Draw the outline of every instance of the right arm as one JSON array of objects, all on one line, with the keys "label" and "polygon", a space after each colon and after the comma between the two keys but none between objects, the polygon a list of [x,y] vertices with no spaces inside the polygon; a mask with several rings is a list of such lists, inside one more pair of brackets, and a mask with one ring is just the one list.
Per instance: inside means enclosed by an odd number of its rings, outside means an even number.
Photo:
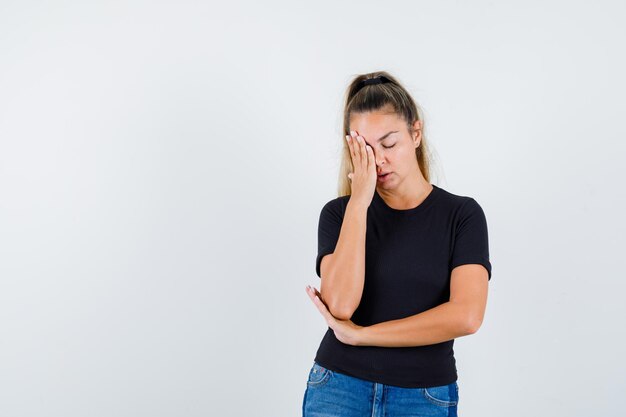
[{"label": "right arm", "polygon": [[356,132],[352,132],[346,138],[354,171],[348,174],[351,181],[351,194],[347,204],[338,238],[336,234],[337,227],[335,222],[335,229],[336,246],[333,253],[323,257],[320,267],[320,277],[322,281],[320,288],[322,299],[333,316],[345,320],[350,319],[360,303],[364,287],[365,273],[365,250],[367,215],[368,208],[371,203],[375,189],[377,177],[375,159],[372,148],[366,144],[365,139]]},{"label": "right arm", "polygon": [[360,303],[364,287],[365,265],[365,245],[367,212],[368,206],[356,201],[351,198],[347,204],[338,240],[334,252],[323,257],[320,266],[320,273],[321,277],[320,292],[322,299],[333,316],[339,319],[348,321]]}]

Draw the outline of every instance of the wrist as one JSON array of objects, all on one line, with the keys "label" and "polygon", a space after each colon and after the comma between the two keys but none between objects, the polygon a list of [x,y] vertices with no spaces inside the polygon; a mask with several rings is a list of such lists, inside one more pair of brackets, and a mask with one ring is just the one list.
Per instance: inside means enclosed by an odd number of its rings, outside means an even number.
[{"label": "wrist", "polygon": [[356,345],[359,346],[370,346],[370,341],[369,343],[370,337],[369,326],[363,326],[358,329],[357,336],[357,341]]},{"label": "wrist", "polygon": [[347,208],[351,208],[354,210],[359,211],[363,211],[367,212],[368,206],[369,208],[369,203],[363,200],[351,197],[348,201],[347,206]]}]

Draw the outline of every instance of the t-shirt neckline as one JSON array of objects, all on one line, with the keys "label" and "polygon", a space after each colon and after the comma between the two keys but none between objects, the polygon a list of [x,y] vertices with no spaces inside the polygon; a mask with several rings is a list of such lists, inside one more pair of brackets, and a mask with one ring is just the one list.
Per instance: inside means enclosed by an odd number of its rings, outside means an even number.
[{"label": "t-shirt neckline", "polygon": [[417,213],[422,211],[431,205],[436,198],[440,190],[441,189],[434,184],[431,184],[433,188],[423,201],[417,206],[409,209],[397,209],[390,207],[378,193],[377,189],[375,189],[374,194],[374,200],[377,206],[390,213],[397,215],[408,215]]}]

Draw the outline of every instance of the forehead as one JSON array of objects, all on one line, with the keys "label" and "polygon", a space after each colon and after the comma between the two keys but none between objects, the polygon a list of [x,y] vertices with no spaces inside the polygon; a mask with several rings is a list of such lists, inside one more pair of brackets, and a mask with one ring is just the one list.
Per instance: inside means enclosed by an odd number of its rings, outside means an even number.
[{"label": "forehead", "polygon": [[382,132],[383,134],[390,130],[398,130],[403,127],[405,121],[396,114],[385,111],[371,111],[373,112],[357,113],[352,114],[350,118],[350,130],[354,130],[365,136],[371,135],[375,135]]}]

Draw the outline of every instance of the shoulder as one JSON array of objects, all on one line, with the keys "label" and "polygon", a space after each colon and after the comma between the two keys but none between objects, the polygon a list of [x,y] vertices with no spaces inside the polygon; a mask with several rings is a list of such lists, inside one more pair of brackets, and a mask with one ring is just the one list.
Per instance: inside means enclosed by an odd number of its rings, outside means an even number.
[{"label": "shoulder", "polygon": [[323,206],[321,210],[322,214],[329,214],[338,216],[343,218],[350,195],[345,195],[347,196],[342,196],[334,198],[326,202]]},{"label": "shoulder", "polygon": [[458,216],[466,216],[478,212],[482,213],[483,211],[481,206],[475,198],[471,196],[453,193],[440,187],[439,188],[440,193],[439,200],[439,204],[443,207],[452,212]]}]

